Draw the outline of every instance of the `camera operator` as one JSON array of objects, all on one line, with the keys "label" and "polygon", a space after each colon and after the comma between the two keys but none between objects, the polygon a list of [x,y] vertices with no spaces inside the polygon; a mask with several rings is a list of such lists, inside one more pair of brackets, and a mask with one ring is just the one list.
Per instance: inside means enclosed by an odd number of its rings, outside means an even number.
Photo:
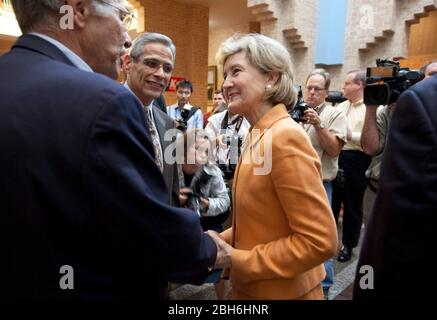
[{"label": "camera operator", "polygon": [[[316,69],[307,76],[304,94],[305,102],[311,107],[304,111],[304,115],[302,118],[302,124],[304,129],[307,133],[321,161],[323,180],[323,184],[330,203],[332,199],[332,186],[331,181],[336,177],[338,169],[338,158],[343,145],[347,142],[346,138],[347,134],[347,121],[346,117],[342,111],[326,103],[330,82],[330,74],[323,69]],[[334,280],[334,273],[332,260],[325,262],[326,277],[322,284],[325,295],[327,297]]]},{"label": "camera operator", "polygon": [[[429,290],[437,286],[434,261],[437,257],[435,246],[435,235],[437,227],[437,110],[436,106],[437,96],[437,74],[404,91],[397,101],[396,109],[391,119],[385,151],[381,165],[381,171],[379,183],[379,191],[370,217],[357,267],[353,299],[392,300],[408,301],[413,298],[422,301],[430,297]],[[362,287],[363,275],[358,273],[363,266],[372,266],[374,288]],[[367,108],[370,112],[375,113],[374,109]]]},{"label": "camera operator", "polygon": [[[400,67],[399,63],[395,61],[376,59],[377,68],[368,68],[364,98],[366,105],[366,114],[361,139],[361,144],[365,153],[373,157],[370,165],[366,173],[368,180],[368,184],[364,195],[363,204],[363,213],[364,223],[367,227],[368,220],[379,188],[380,167],[385,148],[387,141],[387,136],[392,114],[395,110],[396,102],[400,94],[413,85],[423,79],[429,77],[433,69],[433,63],[424,66],[420,72]],[[387,70],[391,71],[387,75]]]},{"label": "camera operator", "polygon": [[344,95],[348,100],[338,105],[338,108],[343,111],[347,118],[348,126],[347,141],[342,150],[339,157],[339,173],[333,184],[332,208],[336,221],[338,220],[342,202],[344,208],[343,217],[342,240],[343,246],[337,258],[341,262],[345,262],[351,260],[353,248],[357,246],[359,241],[363,217],[362,205],[363,201],[363,197],[367,184],[365,173],[369,166],[371,159],[368,155],[363,152],[360,141],[366,111],[366,107],[363,101],[363,96],[366,79],[366,73],[355,69],[354,71],[349,71],[346,77],[343,88]]},{"label": "camera operator", "polygon": [[387,135],[392,115],[395,109],[396,103],[393,103],[388,106],[367,105],[361,140],[361,145],[363,149],[363,152],[372,157],[371,162],[366,172],[366,176],[368,180],[367,188],[366,188],[363,199],[363,221],[366,227],[367,225],[369,216],[375,200],[379,185],[380,167],[382,158],[387,140]]},{"label": "camera operator", "polygon": [[186,80],[182,80],[176,84],[177,103],[167,107],[167,114],[176,121],[176,127],[183,131],[194,129],[194,128],[203,129],[203,116],[202,112],[199,107],[195,107],[190,104],[190,98],[193,91],[193,86],[191,82]]}]

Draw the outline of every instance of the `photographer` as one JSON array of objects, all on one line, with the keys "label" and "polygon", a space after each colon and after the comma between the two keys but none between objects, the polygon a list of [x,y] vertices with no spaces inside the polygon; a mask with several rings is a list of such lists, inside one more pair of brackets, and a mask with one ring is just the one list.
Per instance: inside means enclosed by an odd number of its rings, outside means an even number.
[{"label": "photographer", "polygon": [[[332,186],[331,181],[336,177],[338,169],[338,161],[339,155],[343,146],[346,142],[347,130],[347,121],[346,117],[342,111],[327,104],[325,100],[328,96],[328,92],[330,84],[330,77],[329,73],[322,69],[317,69],[310,73],[307,79],[305,87],[304,96],[305,101],[310,108],[304,111],[304,114],[301,120],[303,128],[307,133],[315,150],[320,158],[322,166],[323,184],[330,203],[332,199]],[[332,260],[325,262],[326,277],[322,284],[326,299],[328,297],[329,289],[332,285],[334,280],[334,273]]]},{"label": "photographer", "polygon": [[317,69],[310,73],[307,79],[304,94],[305,101],[310,108],[304,111],[304,115],[301,120],[302,124],[321,160],[324,186],[328,197],[331,203],[332,189],[331,182],[336,176],[338,168],[338,158],[343,145],[347,142],[346,138],[347,134],[347,121],[343,112],[327,104],[325,100],[327,97],[330,84],[330,75],[324,69]]},{"label": "photographer", "polygon": [[[217,166],[213,164],[212,153],[212,144],[204,130],[198,129],[194,129],[186,132],[178,138],[177,147],[184,151],[180,153],[183,158],[178,159],[179,166],[180,198],[180,203],[181,207],[190,208],[200,216],[201,224],[204,231],[211,230],[218,232],[223,232],[222,223],[229,214],[230,202],[230,198],[223,179],[221,171]],[[215,283],[217,297],[221,300],[225,298],[227,287],[224,282],[219,284],[222,269],[213,271],[207,279],[207,283]]]},{"label": "photographer", "polygon": [[231,185],[230,181],[231,181],[237,164],[239,155],[241,150],[241,146],[245,139],[250,127],[249,122],[242,116],[235,114],[228,110],[225,110],[210,117],[207,125],[205,129],[206,132],[214,142],[217,147],[216,157],[216,161],[221,169],[224,173],[229,185]]},{"label": "photographer", "polygon": [[191,82],[186,80],[182,80],[176,84],[177,103],[167,107],[167,114],[176,121],[176,127],[180,130],[184,131],[193,129],[197,128],[199,129],[203,129],[203,116],[202,112],[199,107],[195,107],[190,104],[190,98],[193,91],[193,86]]}]

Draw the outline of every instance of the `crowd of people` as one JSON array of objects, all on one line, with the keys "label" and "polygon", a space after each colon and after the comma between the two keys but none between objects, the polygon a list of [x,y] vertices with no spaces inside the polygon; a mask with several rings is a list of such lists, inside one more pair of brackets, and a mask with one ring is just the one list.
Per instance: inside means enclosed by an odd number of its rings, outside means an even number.
[{"label": "crowd of people", "polygon": [[[1,299],[166,299],[173,284],[214,283],[218,299],[227,299],[231,281],[233,299],[327,299],[334,280],[333,257],[342,263],[351,260],[364,222],[366,234],[358,266],[371,265],[375,273],[374,290],[362,289],[357,272],[354,294],[356,298],[404,298],[410,290],[420,290],[431,273],[431,240],[437,209],[437,110],[432,108],[437,98],[437,61],[432,61],[421,69],[426,78],[402,94],[398,101],[383,106],[364,104],[365,72],[352,69],[345,78],[343,92],[347,100],[335,107],[327,102],[331,79],[325,69],[313,69],[302,86],[306,108],[299,122],[289,117],[298,99],[290,54],[280,42],[260,34],[234,35],[222,43],[215,58],[223,73],[222,89],[214,93],[214,110],[203,115],[202,108],[189,103],[194,87],[188,79],[176,83],[176,104],[166,106],[163,96],[174,70],[177,48],[167,35],[150,32],[140,34],[133,42],[126,31],[132,15],[122,1],[67,1],[73,9],[75,28],[66,30],[58,24],[61,1],[38,1],[11,0],[23,35],[8,53],[0,58],[0,145],[0,184],[1,244],[4,262],[0,265]],[[342,214],[342,248],[338,251],[337,224]],[[404,284],[402,276],[417,269],[417,279]],[[60,279],[64,265],[74,270],[74,277]],[[123,84],[115,81],[122,70],[126,76]]]}]

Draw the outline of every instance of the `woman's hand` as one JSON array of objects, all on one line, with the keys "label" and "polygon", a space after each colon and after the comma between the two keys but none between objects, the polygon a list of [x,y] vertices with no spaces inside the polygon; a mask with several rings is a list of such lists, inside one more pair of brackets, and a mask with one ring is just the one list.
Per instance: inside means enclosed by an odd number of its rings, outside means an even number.
[{"label": "woman's hand", "polygon": [[182,207],[186,205],[188,198],[189,194],[193,192],[192,191],[190,188],[181,188],[180,191],[179,198],[180,206]]},{"label": "woman's hand", "polygon": [[200,202],[201,210],[202,212],[206,212],[208,210],[209,206],[209,199],[207,198],[200,197]]},{"label": "woman's hand", "polygon": [[224,149],[226,149],[228,147],[227,143],[223,143],[223,139],[226,138],[226,135],[219,135],[216,139],[216,144],[219,148]]}]

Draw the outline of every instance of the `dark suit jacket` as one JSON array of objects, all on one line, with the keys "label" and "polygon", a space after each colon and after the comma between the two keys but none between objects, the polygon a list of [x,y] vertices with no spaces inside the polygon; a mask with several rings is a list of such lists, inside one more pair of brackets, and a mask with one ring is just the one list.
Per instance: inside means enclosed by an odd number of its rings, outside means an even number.
[{"label": "dark suit jacket", "polygon": [[[165,183],[153,160],[153,148],[141,104],[127,89],[105,76],[79,70],[55,47],[37,36],[23,35],[17,42],[11,51],[0,58],[0,222],[0,299],[30,298],[49,299],[113,299],[161,297],[164,280],[199,283],[205,279],[207,267],[214,263],[217,248],[211,238],[203,233],[197,216],[188,210],[169,207]],[[60,267],[68,264],[74,269],[74,290],[61,290],[59,283],[62,276]]]},{"label": "dark suit jacket", "polygon": [[357,273],[354,290],[354,299],[405,299],[429,297],[428,289],[437,287],[437,278],[435,274],[435,261],[437,257],[435,247],[437,226],[437,75],[431,79],[422,81],[400,96],[390,126],[387,145],[382,163],[378,194],[365,237],[358,265],[358,270],[365,264],[374,268],[374,290],[364,290],[360,288],[360,279],[364,274]]},{"label": "dark suit jacket", "polygon": [[[174,120],[154,105],[153,106],[152,110],[155,124],[157,128],[159,136],[163,154],[164,155],[166,148],[170,146],[175,141],[165,141],[164,137],[167,130],[175,129],[175,124]],[[163,173],[164,179],[168,188],[170,192],[170,203],[174,206],[179,207],[179,181],[177,168],[176,164],[169,164],[164,160],[164,168]]]}]

